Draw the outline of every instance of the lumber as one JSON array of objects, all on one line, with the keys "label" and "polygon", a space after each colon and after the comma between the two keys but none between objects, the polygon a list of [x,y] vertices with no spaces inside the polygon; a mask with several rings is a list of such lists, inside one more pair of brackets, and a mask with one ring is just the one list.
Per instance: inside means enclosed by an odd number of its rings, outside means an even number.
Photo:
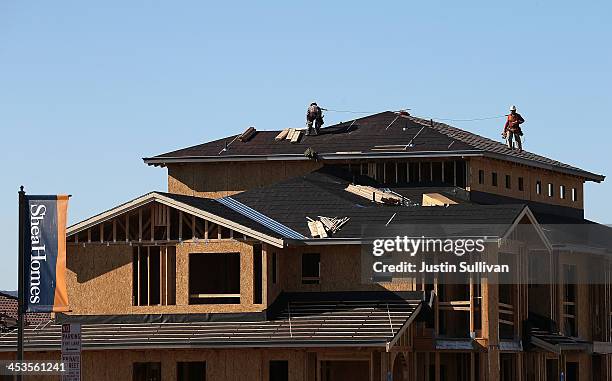
[{"label": "lumber", "polygon": [[316,224],[316,221],[308,221],[308,227],[310,231],[312,237],[316,237],[319,235]]},{"label": "lumber", "polygon": [[286,140],[291,140],[296,129],[294,128],[289,128],[288,132],[286,136]]},{"label": "lumber", "polygon": [[328,235],[322,222],[320,221],[316,221],[315,224],[318,234],[318,235],[320,238],[324,238],[328,237]]},{"label": "lumber", "polygon": [[300,130],[295,130],[291,139],[291,143],[295,143],[299,142],[299,140],[301,136],[302,131]]},{"label": "lumber", "polygon": [[285,139],[289,131],[289,128],[284,128],[275,138],[275,140],[278,141]]},{"label": "lumber", "polygon": [[402,197],[398,195],[381,190],[370,186],[366,186],[349,184],[349,185],[345,190],[356,195],[372,200],[378,203],[393,204],[402,204]]}]

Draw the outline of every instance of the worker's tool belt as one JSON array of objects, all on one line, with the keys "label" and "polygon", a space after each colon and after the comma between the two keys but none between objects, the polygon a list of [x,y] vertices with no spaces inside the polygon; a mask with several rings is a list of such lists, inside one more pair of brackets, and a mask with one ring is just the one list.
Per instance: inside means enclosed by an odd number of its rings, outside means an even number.
[{"label": "worker's tool belt", "polygon": [[518,126],[512,126],[508,127],[507,131],[511,133],[518,134],[519,136],[523,136],[523,133],[521,127],[517,125]]}]

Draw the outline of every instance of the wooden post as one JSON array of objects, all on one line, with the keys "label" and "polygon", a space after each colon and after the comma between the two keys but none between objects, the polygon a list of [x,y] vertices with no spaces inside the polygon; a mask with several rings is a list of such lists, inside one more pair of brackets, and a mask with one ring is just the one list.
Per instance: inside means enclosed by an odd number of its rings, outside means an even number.
[{"label": "wooden post", "polygon": [[[499,381],[500,377],[499,348],[499,290],[497,282],[497,276],[493,273],[489,273],[486,278],[486,282],[483,280],[483,329],[487,333],[484,335],[487,340],[488,346],[488,354],[487,371],[489,376],[488,381]],[[498,263],[498,249],[497,245],[489,245],[487,250],[488,264],[494,265]]]},{"label": "wooden post", "polygon": [[130,216],[129,212],[127,212],[125,218],[125,226],[126,242],[129,242],[130,240],[129,222],[129,216]]},{"label": "wooden post", "polygon": [[171,210],[168,206],[164,206],[165,211],[166,225],[166,240],[169,241],[170,241],[170,224],[171,220],[170,216],[171,214]]},{"label": "wooden post", "polygon": [[179,220],[178,237],[178,241],[180,242],[182,241],[183,225],[183,212],[181,211],[179,211]]},{"label": "wooden post", "polygon": [[422,182],[422,174],[421,167],[421,163],[419,160],[418,165],[418,181],[419,183]]},{"label": "wooden post", "polygon": [[442,183],[444,183],[445,179],[445,161],[443,161],[441,162],[442,170]]},{"label": "wooden post", "polygon": [[440,366],[441,366],[440,361],[440,352],[438,351],[436,351],[434,357],[435,355],[435,381],[441,381]]},{"label": "wooden post", "polygon": [[142,208],[139,208],[138,212],[139,224],[138,241],[141,242],[143,237],[143,223]]},{"label": "wooden post", "polygon": [[474,352],[470,352],[470,381],[476,381],[475,356],[476,354]]},{"label": "wooden post", "polygon": [[155,203],[153,203],[151,204],[150,213],[151,213],[150,220],[150,229],[151,239],[149,240],[154,241],[155,239],[154,235],[155,233]]},{"label": "wooden post", "polygon": [[192,234],[193,236],[192,238],[195,242],[196,238],[196,220],[195,215],[192,215]]},{"label": "wooden post", "polygon": [[150,261],[150,246],[147,246],[147,303],[145,304],[149,305],[151,300],[150,299],[150,286],[151,288],[150,281],[151,276]]},{"label": "wooden post", "polygon": [[137,281],[138,285],[137,304],[139,307],[141,304],[141,283],[140,281],[141,277],[141,273],[140,269],[141,269],[140,263],[141,259],[141,248],[140,244],[137,248]]}]

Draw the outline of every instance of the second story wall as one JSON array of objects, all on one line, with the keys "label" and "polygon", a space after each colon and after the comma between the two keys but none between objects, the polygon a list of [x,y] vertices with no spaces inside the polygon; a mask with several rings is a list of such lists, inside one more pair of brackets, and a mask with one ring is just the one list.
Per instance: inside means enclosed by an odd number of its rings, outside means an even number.
[{"label": "second story wall", "polygon": [[[468,190],[484,192],[507,197],[583,210],[583,187],[584,179],[542,169],[524,166],[499,160],[484,158],[469,158]],[[509,184],[505,176],[509,176]],[[549,186],[552,191],[549,196]]]},{"label": "second story wall", "polygon": [[[85,245],[69,245],[67,252],[67,285],[71,313],[87,315],[214,313],[249,312],[260,312],[266,308],[265,279],[266,270],[265,252],[257,250],[254,243],[230,239],[212,241],[186,242],[171,246],[142,246],[123,244],[109,245],[93,244]],[[260,284],[255,284],[255,274],[259,274]],[[256,269],[255,260],[261,261],[262,266]],[[162,253],[159,261],[151,259]],[[215,299],[215,294],[226,295]],[[240,294],[232,298],[230,294]],[[231,268],[229,273],[224,268]]]},{"label": "second story wall", "polygon": [[[413,291],[417,289],[412,280],[396,280],[386,283],[368,283],[362,281],[361,272],[361,247],[356,245],[331,245],[327,246],[295,247],[283,250],[278,256],[280,272],[279,276],[282,290],[288,292],[324,292],[347,291]],[[318,258],[318,274],[313,273],[317,267],[316,261]]]},{"label": "second story wall", "polygon": [[168,192],[187,195],[214,198],[228,196],[250,189],[270,185],[283,180],[306,174],[320,168],[323,164],[310,160],[302,161],[231,162],[172,164],[168,165]]}]

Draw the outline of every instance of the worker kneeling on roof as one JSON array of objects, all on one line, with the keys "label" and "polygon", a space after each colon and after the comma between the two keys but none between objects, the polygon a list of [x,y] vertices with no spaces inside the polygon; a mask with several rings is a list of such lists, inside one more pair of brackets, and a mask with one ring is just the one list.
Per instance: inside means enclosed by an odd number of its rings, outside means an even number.
[{"label": "worker kneeling on roof", "polygon": [[513,140],[516,139],[519,152],[522,151],[522,142],[521,137],[523,134],[520,124],[524,123],[525,121],[520,114],[516,112],[516,106],[512,106],[510,110],[510,114],[507,116],[507,120],[505,124],[503,134],[502,132],[502,137],[507,140],[508,145],[510,149],[513,149]]},{"label": "worker kneeling on roof", "polygon": [[320,131],[320,127],[324,124],[322,110],[317,104],[316,102],[312,102],[308,108],[306,116],[307,118],[307,125],[308,129],[306,135],[312,135],[313,124],[314,122],[314,135],[318,135]]}]

